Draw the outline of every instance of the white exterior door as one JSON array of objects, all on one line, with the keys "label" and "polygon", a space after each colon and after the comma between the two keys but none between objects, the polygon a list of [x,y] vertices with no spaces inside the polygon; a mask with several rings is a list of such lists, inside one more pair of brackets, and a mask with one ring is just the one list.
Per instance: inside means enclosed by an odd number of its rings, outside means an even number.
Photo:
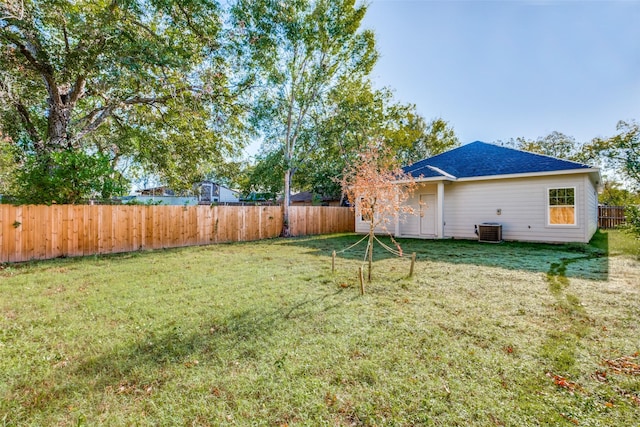
[{"label": "white exterior door", "polygon": [[436,235],[436,194],[422,194],[420,197],[420,234],[434,236]]}]

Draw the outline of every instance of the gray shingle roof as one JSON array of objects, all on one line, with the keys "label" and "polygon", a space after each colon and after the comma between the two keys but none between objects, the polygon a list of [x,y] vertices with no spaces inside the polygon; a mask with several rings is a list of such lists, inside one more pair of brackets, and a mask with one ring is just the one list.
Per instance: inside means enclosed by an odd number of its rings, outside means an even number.
[{"label": "gray shingle roof", "polygon": [[583,169],[592,169],[588,165],[547,156],[476,141],[438,155],[417,162],[403,168],[405,172],[409,173],[415,178],[445,177],[451,175],[456,178],[463,178],[517,174],[550,172]]}]

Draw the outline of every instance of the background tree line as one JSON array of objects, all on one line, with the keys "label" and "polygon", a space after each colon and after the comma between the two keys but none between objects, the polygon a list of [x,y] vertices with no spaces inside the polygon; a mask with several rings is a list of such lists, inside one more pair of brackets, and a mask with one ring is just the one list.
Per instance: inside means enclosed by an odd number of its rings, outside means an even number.
[{"label": "background tree line", "polygon": [[[193,183],[208,177],[250,191],[288,195],[291,187],[334,195],[339,190],[330,178],[340,174],[344,165],[367,139],[377,138],[395,147],[397,155],[408,161],[441,151],[459,143],[452,131],[440,118],[428,124],[416,112],[415,106],[396,103],[389,88],[374,89],[368,76],[377,58],[373,33],[360,27],[367,7],[351,1],[235,1],[222,4],[214,0],[20,0],[2,2],[0,9],[0,193],[22,203],[78,203],[90,198],[105,199],[128,192],[132,181],[149,174],[177,190],[190,188]],[[264,141],[258,157],[252,163],[242,160],[242,149],[255,138]]]},{"label": "background tree line", "polygon": [[602,191],[599,197],[600,203],[615,206],[640,205],[640,125],[635,121],[620,121],[617,125],[617,134],[607,138],[598,137],[586,142],[578,142],[571,136],[556,131],[532,141],[522,137],[496,142],[499,144],[510,147],[600,167],[603,175]]},{"label": "background tree line", "polygon": [[[375,88],[369,76],[378,56],[373,32],[361,27],[367,6],[352,0],[236,0],[225,2],[209,0],[4,0],[0,5],[0,193],[19,203],[79,203],[89,198],[104,199],[127,193],[134,181],[148,175],[177,190],[190,188],[194,182],[207,178],[241,189],[246,193],[262,193],[270,197],[283,194],[286,202],[292,190],[340,197],[340,189],[335,180],[364,147],[374,140],[404,165],[460,145],[453,129],[442,117],[427,121],[418,113],[415,105],[396,102],[390,88]],[[606,167],[611,172],[605,187],[608,204],[638,202],[635,191],[640,183],[638,122],[620,122],[615,135],[581,143],[557,131],[533,141],[518,137],[502,143],[513,147]],[[243,158],[243,148],[256,139],[262,142],[258,155],[250,161]]]}]

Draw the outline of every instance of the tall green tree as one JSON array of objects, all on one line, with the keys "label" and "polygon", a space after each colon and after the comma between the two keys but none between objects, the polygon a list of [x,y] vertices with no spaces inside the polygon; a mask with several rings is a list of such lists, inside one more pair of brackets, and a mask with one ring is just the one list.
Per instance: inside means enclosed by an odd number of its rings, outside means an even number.
[{"label": "tall green tree", "polygon": [[400,143],[397,149],[397,159],[404,165],[408,165],[415,162],[444,152],[459,146],[460,142],[453,128],[448,122],[441,118],[435,118],[426,124],[423,118],[415,113],[415,106],[411,106],[411,110],[406,112],[404,118],[399,119],[408,135],[403,140],[394,135],[394,140]]},{"label": "tall green tree", "polygon": [[22,1],[3,1],[0,6],[0,128],[19,149],[23,177],[36,180],[23,188],[25,199],[50,190],[51,181],[43,182],[37,177],[60,176],[55,184],[68,190],[53,193],[69,195],[57,202],[75,202],[98,187],[100,182],[79,186],[72,175],[82,168],[92,168],[108,159],[110,167],[102,170],[103,174],[92,178],[85,174],[89,181],[119,180],[116,170],[120,159],[129,158],[142,168],[157,174],[171,185],[184,187],[202,170],[204,161],[218,161],[235,147],[224,135],[237,124],[237,111],[227,71],[228,63],[221,41],[222,22],[219,5],[213,0],[26,0]]},{"label": "tall green tree", "polygon": [[342,191],[335,180],[340,178],[346,166],[356,161],[360,153],[373,141],[391,154],[400,165],[406,165],[442,152],[459,145],[455,132],[445,121],[439,118],[426,123],[423,117],[417,113],[415,105],[395,102],[390,88],[374,89],[369,81],[362,82],[350,81],[339,85],[330,97],[333,107],[331,112],[314,127],[310,137],[317,139],[315,151],[308,156],[308,161],[300,166],[300,172],[294,182],[300,188],[324,195],[338,197]]},{"label": "tall green tree", "polygon": [[523,150],[546,155],[562,159],[573,160],[576,154],[579,149],[579,145],[574,138],[557,131],[554,131],[549,134],[534,141],[522,141],[518,146],[518,148]]},{"label": "tall green tree", "polygon": [[8,139],[3,137],[0,133],[0,196],[14,193],[16,184],[17,165],[16,167],[14,148]]},{"label": "tall green tree", "polygon": [[578,161],[582,161],[581,152],[581,144],[576,141],[574,137],[566,135],[558,131],[554,131],[547,135],[533,140],[522,137],[512,138],[507,141],[497,141],[499,144],[525,151],[541,154],[567,160]]},{"label": "tall green tree", "polygon": [[602,185],[602,189],[598,196],[599,203],[611,206],[617,206],[640,205],[640,193],[630,191],[617,182],[607,180]]},{"label": "tall green tree", "polygon": [[617,133],[613,136],[609,138],[595,138],[583,147],[583,157],[596,160],[601,158],[605,165],[614,169],[620,177],[636,188],[640,188],[640,125],[636,120],[630,121],[620,121],[617,125]]},{"label": "tall green tree", "polygon": [[[325,110],[319,115],[311,114],[312,126],[299,136],[303,147],[312,147],[298,163],[292,181],[292,187],[298,190],[310,191],[321,196],[340,197],[343,193],[338,181],[346,166],[356,161],[372,140],[389,152],[399,164],[404,165],[445,151],[458,145],[458,140],[452,128],[443,119],[435,119],[428,123],[416,112],[415,105],[398,103],[394,99],[392,91],[387,88],[375,89],[369,80],[348,78],[332,89],[328,95]],[[268,183],[270,191],[282,191],[282,180],[277,179],[278,174],[282,175],[284,162],[282,151],[272,151],[258,156],[256,166],[251,176],[255,188],[265,188]]]},{"label": "tall green tree", "polygon": [[366,5],[356,5],[354,0],[297,0],[287,1],[261,0],[238,0],[232,8],[232,14],[238,51],[244,55],[246,69],[251,72],[260,90],[255,97],[253,122],[265,141],[265,153],[282,151],[284,174],[284,234],[287,234],[288,212],[292,178],[301,161],[314,151],[313,139],[304,137],[327,109],[329,92],[348,77],[367,76],[377,59],[373,32],[359,29],[366,10]]}]

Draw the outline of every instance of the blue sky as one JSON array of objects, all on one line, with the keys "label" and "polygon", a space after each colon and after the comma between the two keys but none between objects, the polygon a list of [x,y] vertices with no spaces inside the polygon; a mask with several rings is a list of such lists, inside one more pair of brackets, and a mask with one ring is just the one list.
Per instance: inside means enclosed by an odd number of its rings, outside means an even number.
[{"label": "blue sky", "polygon": [[375,31],[380,58],[373,73],[375,84],[394,89],[397,101],[416,104],[418,111],[428,120],[439,116],[451,123],[462,143],[478,140],[490,142],[523,136],[532,139],[558,131],[574,137],[581,143],[596,137],[613,135],[618,120],[640,119],[640,1],[440,1],[418,0],[371,0],[363,26]]}]

